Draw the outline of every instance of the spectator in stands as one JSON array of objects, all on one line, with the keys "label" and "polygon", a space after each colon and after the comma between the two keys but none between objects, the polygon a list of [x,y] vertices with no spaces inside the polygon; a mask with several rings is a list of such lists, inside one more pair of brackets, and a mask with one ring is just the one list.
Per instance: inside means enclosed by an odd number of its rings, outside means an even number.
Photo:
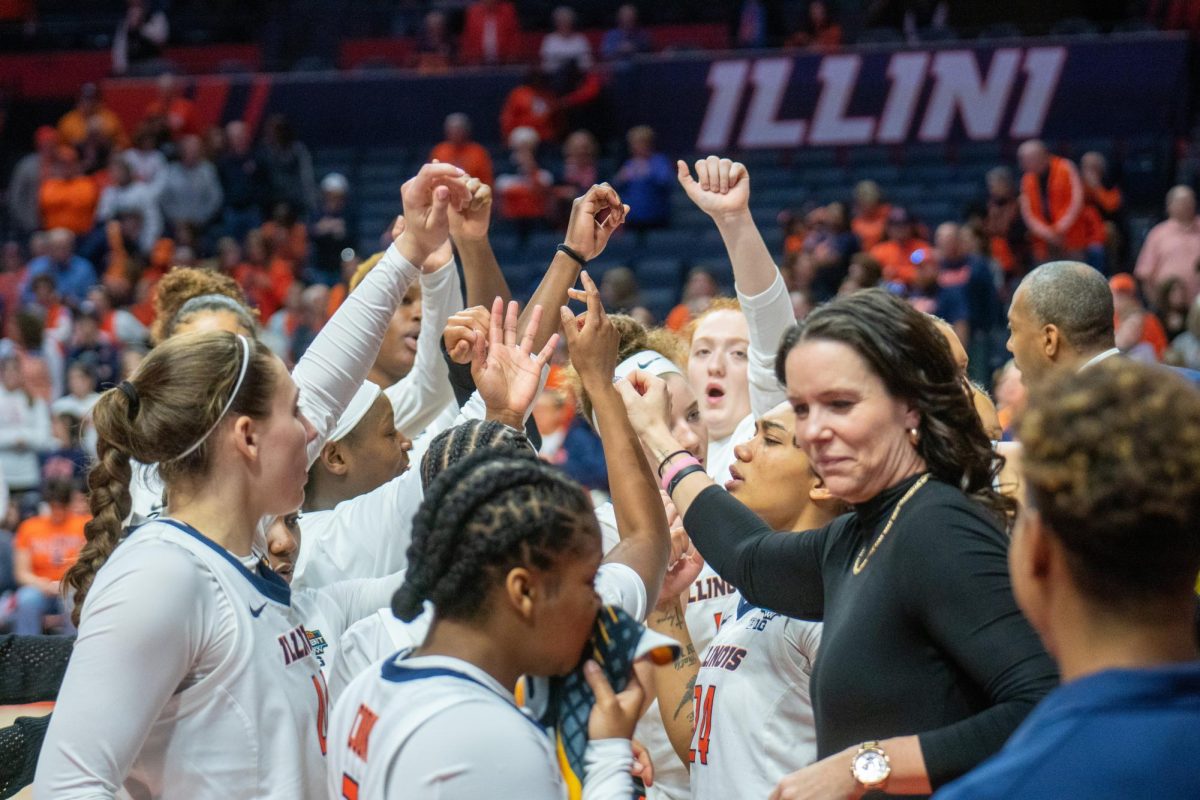
[{"label": "spectator in stands", "polygon": [[118,116],[101,102],[98,86],[94,83],[88,82],[81,87],[79,99],[76,106],[62,116],[58,123],[57,129],[59,136],[64,143],[76,146],[81,145],[88,136],[89,126],[98,126],[100,131],[107,140],[118,147],[123,148],[129,145],[128,137]]},{"label": "spectator in stands", "polygon": [[72,489],[70,482],[59,480],[47,484],[45,495],[49,508],[48,513],[28,518],[18,527],[14,541],[14,565],[16,578],[21,587],[17,594],[17,610],[14,621],[14,633],[21,635],[38,635],[43,633],[43,618],[50,614],[58,615],[65,630],[73,632],[69,617],[69,609],[64,607],[61,595],[61,579],[77,558],[85,542],[84,527],[89,517],[72,514],[70,508]]},{"label": "spectator in stands", "polygon": [[607,492],[609,488],[601,441],[592,426],[577,413],[577,401],[569,381],[565,380],[562,368],[552,365],[545,387],[534,406],[533,415],[542,443],[538,453],[543,460],[558,466],[582,485],[591,490]]},{"label": "spectator in stands", "polygon": [[63,480],[74,484],[83,485],[86,481],[86,476],[95,452],[94,442],[90,452],[85,449],[83,439],[83,423],[80,417],[70,413],[54,414],[52,411],[52,431],[57,446],[44,455],[42,461],[42,475],[43,487],[52,481]]},{"label": "spectator in stands", "polygon": [[143,123],[163,133],[172,140],[178,141],[185,136],[202,134],[202,128],[198,111],[194,102],[183,95],[179,78],[168,72],[160,75],[157,80],[158,97],[149,104],[143,113]]},{"label": "spectator in stands", "polygon": [[274,207],[283,201],[298,213],[306,215],[316,208],[316,190],[311,157],[306,146],[297,140],[290,122],[283,115],[275,114],[266,121],[260,158],[267,180],[269,206]]},{"label": "spectator in stands", "polygon": [[16,164],[10,177],[7,195],[9,217],[17,233],[27,235],[42,227],[39,200],[39,194],[42,183],[51,173],[59,140],[58,133],[51,126],[41,126],[36,131],[34,137],[35,152],[23,156]]},{"label": "spectator in stands", "polygon": [[157,146],[156,136],[152,127],[142,124],[134,135],[134,147],[124,151],[122,155],[131,168],[135,181],[146,184],[155,198],[160,197],[165,183],[168,164],[166,158]]},{"label": "spectator in stands", "polygon": [[556,205],[556,217],[560,225],[565,224],[571,210],[574,198],[578,197],[584,193],[592,186],[600,182],[597,161],[599,146],[594,136],[587,130],[576,130],[567,137],[562,148],[563,165],[561,174],[556,178],[554,193]]},{"label": "spectator in stands", "polygon": [[655,132],[651,127],[642,125],[629,130],[626,137],[630,156],[620,168],[613,182],[623,201],[631,207],[625,222],[626,227],[638,230],[666,227],[670,222],[670,195],[675,182],[675,168],[667,157],[655,150]]},{"label": "spectator in stands", "polygon": [[40,486],[39,454],[54,447],[49,410],[46,401],[28,390],[20,359],[10,348],[7,353],[0,355],[0,467],[11,491],[17,493],[35,490]]},{"label": "spectator in stands", "polygon": [[433,148],[430,154],[430,159],[457,166],[473,177],[490,186],[494,184],[494,174],[492,160],[486,148],[471,139],[472,124],[468,114],[456,112],[448,115],[444,122],[444,140]]},{"label": "spectator in stands", "polygon": [[539,142],[538,134],[533,128],[519,127],[509,136],[510,158],[510,172],[500,175],[496,181],[496,192],[499,199],[499,210],[502,217],[517,223],[520,233],[525,236],[534,228],[548,220],[553,175],[539,165],[536,154]]},{"label": "spectator in stands", "polygon": [[304,286],[297,281],[288,285],[280,307],[269,316],[262,314],[262,318],[266,319],[266,323],[263,327],[262,338],[276,355],[286,361],[290,359],[290,351],[294,335],[304,320]]},{"label": "spectator in stands", "polygon": [[795,31],[786,41],[787,46],[808,48],[823,52],[837,51],[842,42],[842,28],[832,16],[827,3],[822,0],[813,0],[808,5],[806,17],[799,30]]},{"label": "spectator in stands", "polygon": [[861,289],[877,287],[882,279],[882,266],[873,256],[866,252],[860,252],[851,257],[848,275],[838,291],[839,296],[850,294]]},{"label": "spectator in stands", "polygon": [[157,197],[149,184],[135,181],[128,161],[119,154],[110,157],[109,167],[110,183],[101,193],[96,213],[96,222],[102,225],[124,213],[135,212],[140,215],[141,221],[140,231],[136,241],[138,251],[143,255],[149,254],[154,242],[162,235],[163,221]]},{"label": "spectator in stands", "polygon": [[1022,216],[1013,174],[1009,168],[1001,166],[988,171],[986,179],[988,193],[985,214],[982,225],[984,233],[988,238],[991,256],[1008,277],[1020,278],[1028,264],[1026,230]]},{"label": "spectator in stands", "polygon": [[728,4],[735,11],[731,19],[731,28],[733,47],[740,49],[761,49],[779,42],[778,34],[784,30],[779,0],[742,0],[741,4]]},{"label": "spectator in stands", "polygon": [[1016,427],[1025,409],[1027,397],[1027,388],[1022,378],[1021,373],[1014,360],[1010,358],[997,372],[993,382],[994,388],[993,393],[996,401],[997,415],[1002,431],[1001,441],[1013,441]]},{"label": "spectator in stands", "polygon": [[425,16],[410,59],[410,66],[424,73],[444,72],[456,61],[456,49],[455,44],[449,33],[445,12],[431,9]]},{"label": "spectator in stands", "polygon": [[541,141],[557,141],[560,131],[560,119],[558,99],[549,86],[546,74],[537,68],[530,70],[524,83],[514,88],[507,97],[501,111],[500,120],[501,134],[505,141],[509,141],[513,131],[520,127],[532,128],[538,135]]},{"label": "spectator in stands", "polygon": [[10,240],[4,243],[0,251],[0,331],[6,330],[6,320],[20,307],[20,292],[27,278],[28,267],[20,242]]},{"label": "spectator in stands", "polygon": [[1191,305],[1188,312],[1186,322],[1186,329],[1171,341],[1171,345],[1164,360],[1170,364],[1194,370],[1200,370],[1200,296]]},{"label": "spectator in stands", "polygon": [[35,302],[27,309],[40,314],[45,336],[59,347],[65,347],[69,344],[73,330],[73,317],[71,311],[62,303],[53,275],[41,274],[29,281]]},{"label": "spectator in stands", "polygon": [[200,236],[218,216],[223,202],[223,194],[216,167],[205,157],[202,141],[198,135],[186,135],[179,142],[180,160],[169,165],[161,201],[163,211],[178,240],[182,229],[189,228]]},{"label": "spectator in stands", "polygon": [[520,30],[516,10],[513,4],[507,0],[476,0],[468,6],[465,17],[461,48],[462,60],[468,64],[501,64],[516,61],[520,56]]},{"label": "spectator in stands", "polygon": [[1123,207],[1123,196],[1121,190],[1109,176],[1106,158],[1100,152],[1090,151],[1081,156],[1080,173],[1083,184],[1085,211],[1089,216],[1089,225],[1094,226],[1090,236],[1089,251],[1098,246],[1103,249],[1103,272],[1115,268],[1120,262],[1119,254],[1122,239],[1121,226]]},{"label": "spectator in stands", "polygon": [[74,253],[76,237],[70,229],[57,228],[48,232],[48,254],[34,259],[29,264],[26,287],[22,290],[23,303],[35,302],[31,281],[39,275],[48,275],[53,277],[58,292],[72,304],[80,304],[86,297],[88,292],[97,282],[96,272],[92,264]]},{"label": "spectator in stands", "polygon": [[593,61],[591,46],[586,36],[575,29],[576,14],[569,6],[558,6],[552,13],[553,30],[543,37],[539,52],[542,69],[549,74],[556,73],[571,63],[576,64],[581,70],[585,71],[591,68]]},{"label": "spectator in stands", "polygon": [[288,363],[295,364],[301,359],[326,322],[325,314],[329,303],[329,287],[321,284],[315,284],[302,290],[299,320],[290,338],[287,359]]},{"label": "spectator in stands", "polygon": [[13,338],[9,340],[19,364],[27,393],[48,403],[62,394],[65,371],[62,349],[58,344],[45,335],[42,318],[35,308],[31,307],[15,315],[10,330]]},{"label": "spectator in stands", "polygon": [[92,288],[88,295],[88,303],[98,316],[100,329],[115,343],[120,346],[146,342],[148,335],[148,329],[126,309],[115,307],[111,291],[101,284]]},{"label": "spectator in stands", "polygon": [[141,65],[154,62],[160,58],[169,36],[169,24],[163,6],[153,0],[127,0],[126,13],[119,24],[113,38],[112,51],[113,74],[123,75]]},{"label": "spectator in stands", "polygon": [[116,385],[120,369],[119,348],[101,328],[98,314],[93,308],[78,314],[67,353],[67,363],[79,363],[88,365],[95,374],[95,386],[107,388]]},{"label": "spectator in stands", "polygon": [[1187,329],[1187,316],[1190,308],[1185,287],[1182,281],[1176,278],[1171,278],[1161,284],[1158,293],[1152,301],[1151,307],[1159,317],[1163,324],[1168,340],[1173,340]]},{"label": "spectator in stands", "polygon": [[1127,273],[1119,273],[1108,280],[1113,297],[1115,317],[1115,342],[1117,347],[1129,357],[1144,361],[1161,361],[1167,349],[1168,341],[1161,322],[1154,313],[1145,308],[1138,295],[1136,283],[1133,277]]},{"label": "spectator in stands", "polygon": [[248,232],[261,224],[262,218],[261,208],[265,200],[265,177],[258,155],[255,151],[246,124],[238,119],[229,123],[225,129],[225,149],[216,162],[224,197],[223,220],[223,233],[242,241]]},{"label": "spectator in stands", "polygon": [[858,238],[861,248],[868,251],[883,240],[886,233],[887,223],[891,207],[883,201],[882,189],[873,181],[866,180],[858,182],[854,190],[854,213],[850,228]]},{"label": "spectator in stands", "polygon": [[67,369],[67,385],[68,393],[53,401],[50,406],[51,415],[71,414],[81,420],[87,417],[100,396],[97,391],[99,385],[95,370],[85,361],[72,361]]},{"label": "spectator in stands", "polygon": [[294,280],[292,265],[285,259],[273,257],[270,244],[259,228],[248,233],[246,240],[246,258],[233,268],[230,274],[242,288],[250,305],[258,309],[262,319],[269,320],[282,305]]},{"label": "spectator in stands", "polygon": [[998,342],[997,332],[1004,327],[1004,310],[998,291],[995,277],[988,261],[968,246],[976,239],[971,229],[952,223],[942,223],[934,232],[934,256],[939,266],[939,282],[945,287],[961,287],[966,305],[967,337],[957,330],[969,356],[969,361],[975,368],[971,377],[978,383],[984,383],[990,375],[995,346]]},{"label": "spectator in stands", "polygon": [[850,257],[859,249],[858,239],[850,230],[845,205],[836,202],[814,209],[808,216],[808,232],[801,252],[811,261],[812,279],[810,289],[816,302],[821,303],[834,297],[848,273]]},{"label": "spectator in stands", "polygon": [[[911,287],[916,276],[916,263],[929,253],[930,245],[918,236],[915,223],[905,209],[898,207],[893,207],[888,215],[886,239],[870,249],[870,254],[882,267],[884,281]],[[922,255],[916,256],[919,251]]]},{"label": "spectator in stands", "polygon": [[690,271],[685,282],[680,303],[671,310],[667,316],[664,325],[669,330],[680,332],[693,320],[700,316],[720,293],[718,284],[712,273],[700,267],[694,267]]},{"label": "spectator in stands", "polygon": [[910,304],[924,313],[935,316],[950,324],[959,341],[965,344],[969,339],[969,314],[964,284],[939,280],[939,263],[935,253],[931,249],[914,253],[915,268],[912,284],[906,296]]},{"label": "spectator in stands", "polygon": [[1189,186],[1175,186],[1168,192],[1166,203],[1168,219],[1152,228],[1143,245],[1136,264],[1135,273],[1151,295],[1155,295],[1169,278],[1177,278],[1184,283],[1189,302],[1200,296],[1200,219],[1197,215],[1195,194]]},{"label": "spectator in stands", "polygon": [[1083,183],[1074,164],[1067,159],[1051,154],[1043,142],[1036,140],[1023,142],[1018,151],[1018,158],[1023,174],[1021,183],[1020,206],[1023,219],[1029,231],[1033,255],[1038,262],[1054,259],[1085,261],[1087,241],[1087,225],[1082,213],[1084,201]]},{"label": "spectator in stands", "polygon": [[635,5],[628,3],[619,7],[616,18],[616,27],[606,32],[600,45],[600,56],[602,60],[611,61],[627,59],[636,54],[648,52],[653,48],[649,33],[639,25],[638,10]]},{"label": "spectator in stands", "polygon": [[620,266],[606,271],[602,277],[599,288],[601,299],[605,309],[613,313],[630,315],[632,311],[642,305],[641,290],[634,271],[628,267]]},{"label": "spectator in stands", "polygon": [[320,282],[327,286],[335,284],[340,278],[341,253],[345,248],[356,246],[358,238],[357,226],[347,210],[349,184],[346,177],[337,172],[326,175],[321,182],[321,209],[310,226],[309,237],[312,243],[311,254],[311,280]]},{"label": "spectator in stands", "polygon": [[76,150],[69,146],[60,146],[57,150],[54,164],[48,177],[42,182],[38,197],[42,224],[46,229],[65,228],[78,235],[87,233],[93,226],[99,195],[98,187],[92,178],[82,173],[79,157]]}]

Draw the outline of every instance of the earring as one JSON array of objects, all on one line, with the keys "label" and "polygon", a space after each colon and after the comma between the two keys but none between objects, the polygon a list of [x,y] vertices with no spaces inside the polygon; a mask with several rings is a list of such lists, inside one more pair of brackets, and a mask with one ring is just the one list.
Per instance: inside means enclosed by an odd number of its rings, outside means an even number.
[{"label": "earring", "polygon": [[920,434],[918,429],[916,427],[908,429],[908,438],[911,445],[915,448],[919,445],[920,439]]}]

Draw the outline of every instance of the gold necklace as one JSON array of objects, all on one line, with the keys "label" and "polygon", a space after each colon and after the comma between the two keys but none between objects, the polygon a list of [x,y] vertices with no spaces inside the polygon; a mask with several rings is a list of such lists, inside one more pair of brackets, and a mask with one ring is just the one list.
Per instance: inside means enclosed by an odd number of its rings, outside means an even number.
[{"label": "gold necklace", "polygon": [[866,566],[869,560],[875,553],[889,533],[905,503],[929,480],[929,473],[926,473],[908,490],[895,507],[885,527],[868,552],[864,544],[853,565],[853,575],[860,574]]}]

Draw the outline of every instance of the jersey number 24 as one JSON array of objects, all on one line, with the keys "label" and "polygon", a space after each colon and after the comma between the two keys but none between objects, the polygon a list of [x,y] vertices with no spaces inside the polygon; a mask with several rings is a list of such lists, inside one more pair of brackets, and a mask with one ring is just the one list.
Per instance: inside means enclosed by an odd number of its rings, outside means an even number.
[{"label": "jersey number 24", "polygon": [[712,710],[715,698],[716,686],[710,686],[706,687],[698,684],[694,688],[694,707],[696,719],[694,739],[695,748],[689,749],[689,759],[690,763],[696,763],[698,755],[700,765],[707,765],[710,751],[710,740],[712,724]]}]

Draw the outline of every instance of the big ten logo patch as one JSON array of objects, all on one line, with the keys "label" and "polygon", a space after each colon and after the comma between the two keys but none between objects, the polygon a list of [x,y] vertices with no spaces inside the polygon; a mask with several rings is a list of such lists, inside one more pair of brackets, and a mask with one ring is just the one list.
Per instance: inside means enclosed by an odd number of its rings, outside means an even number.
[{"label": "big ten logo patch", "polygon": [[324,653],[327,648],[327,641],[321,632],[317,629],[311,630],[305,629],[305,634],[310,647],[320,666],[325,668],[326,664],[324,657]]}]

